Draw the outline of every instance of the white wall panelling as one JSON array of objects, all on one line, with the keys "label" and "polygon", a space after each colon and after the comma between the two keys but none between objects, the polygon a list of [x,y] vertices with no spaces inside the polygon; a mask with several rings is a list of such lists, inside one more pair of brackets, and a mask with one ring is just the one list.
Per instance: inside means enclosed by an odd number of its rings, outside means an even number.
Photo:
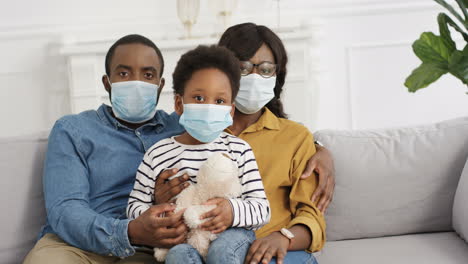
[{"label": "white wall panelling", "polygon": [[[421,90],[415,94],[408,93],[406,89],[397,89],[415,64],[405,63],[410,61],[401,58],[411,58],[412,50],[408,48],[414,40],[391,43],[368,43],[356,45],[346,48],[349,70],[349,79],[348,86],[350,97],[350,117],[352,128],[377,128],[389,126],[406,126],[418,123],[427,123],[468,114],[466,90],[454,77],[448,75],[443,77],[428,89]],[[398,80],[395,76],[402,76]]]},{"label": "white wall panelling", "polygon": [[423,3],[409,4],[406,10],[401,3],[381,5],[377,9],[353,13],[352,11],[343,15],[324,16],[324,25],[322,29],[326,35],[321,41],[322,65],[325,68],[321,77],[319,128],[377,128],[395,126],[405,126],[438,121],[468,114],[466,103],[465,87],[451,76],[445,76],[426,90],[422,90],[414,94],[409,94],[403,84],[406,76],[421,63],[412,52],[411,45],[424,30],[438,32],[436,16],[442,10],[432,3]]}]

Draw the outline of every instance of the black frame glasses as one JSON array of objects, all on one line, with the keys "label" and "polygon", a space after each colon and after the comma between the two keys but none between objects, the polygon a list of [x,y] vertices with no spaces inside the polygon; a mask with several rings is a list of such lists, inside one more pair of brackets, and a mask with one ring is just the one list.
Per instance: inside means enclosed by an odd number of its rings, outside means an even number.
[{"label": "black frame glasses", "polygon": [[249,61],[241,61],[240,63],[241,75],[244,76],[251,74],[253,72],[254,68],[257,68],[257,73],[262,76],[262,77],[267,78],[273,77],[276,73],[277,69],[277,64],[272,63],[267,61],[262,62],[258,64],[255,64]]}]

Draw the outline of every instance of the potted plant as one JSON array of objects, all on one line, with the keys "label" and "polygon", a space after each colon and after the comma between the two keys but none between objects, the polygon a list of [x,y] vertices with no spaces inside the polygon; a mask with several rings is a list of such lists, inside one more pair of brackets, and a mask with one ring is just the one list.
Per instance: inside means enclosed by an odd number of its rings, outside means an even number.
[{"label": "potted plant", "polygon": [[[405,85],[410,92],[415,92],[420,89],[426,87],[440,78],[443,74],[450,73],[468,86],[468,0],[455,0],[461,10],[462,15],[452,6],[443,0],[433,0],[448,10],[460,24],[458,24],[450,17],[444,13],[439,13],[438,18],[439,32],[439,36],[431,32],[425,32],[421,34],[420,38],[413,43],[412,47],[415,54],[422,62],[420,66],[413,70],[411,74],[406,78]],[[458,49],[451,35],[450,27],[460,34],[461,34],[464,40],[464,48]]]}]

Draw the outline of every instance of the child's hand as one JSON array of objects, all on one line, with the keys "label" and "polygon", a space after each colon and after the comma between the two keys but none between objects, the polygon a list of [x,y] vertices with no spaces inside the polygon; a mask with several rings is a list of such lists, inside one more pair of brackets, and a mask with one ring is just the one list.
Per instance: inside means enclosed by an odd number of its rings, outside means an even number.
[{"label": "child's hand", "polygon": [[208,220],[199,226],[203,230],[210,231],[215,234],[222,232],[231,226],[233,221],[233,216],[231,203],[227,199],[221,198],[214,198],[207,201],[204,205],[217,205],[217,207],[201,216],[200,219],[213,218]]}]

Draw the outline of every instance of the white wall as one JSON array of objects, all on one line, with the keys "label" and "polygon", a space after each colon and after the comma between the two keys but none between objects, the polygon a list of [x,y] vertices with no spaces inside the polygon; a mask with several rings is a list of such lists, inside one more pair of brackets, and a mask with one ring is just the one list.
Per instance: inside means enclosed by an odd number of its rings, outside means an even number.
[{"label": "white wall", "polygon": [[[414,0],[410,2],[401,0],[370,0],[366,1],[346,0],[313,1],[301,0],[280,0],[280,27],[289,27],[314,21],[322,22],[319,50],[316,46],[310,51],[316,53],[320,59],[315,62],[315,70],[320,72],[321,80],[313,87],[319,100],[317,120],[306,120],[313,128],[368,128],[407,125],[436,121],[468,114],[466,103],[465,87],[449,76],[443,78],[429,89],[410,95],[403,86],[404,79],[418,63],[409,46],[423,31],[436,30],[436,13],[442,9],[428,0]],[[113,40],[127,33],[138,33],[154,36],[161,40],[173,39],[182,35],[182,28],[176,14],[175,1],[151,0],[124,1],[120,0],[78,1],[45,0],[39,1],[11,1],[1,0],[0,17],[0,122],[2,126],[0,137],[30,133],[35,131],[49,129],[55,120],[70,111],[66,58],[57,52],[62,46],[79,41],[102,39],[104,41]],[[251,21],[277,28],[276,0],[249,1],[240,0],[231,23]],[[207,0],[201,0],[200,16],[194,31],[195,36],[205,36],[220,28]],[[298,106],[286,105],[286,110]],[[300,121],[302,117],[294,117]]]},{"label": "white wall", "polygon": [[423,31],[432,31],[438,34],[436,19],[437,14],[441,9],[430,1],[357,1],[352,5],[361,7],[335,12],[331,11],[330,15],[326,16],[323,29],[325,33],[322,47],[323,57],[322,63],[328,74],[323,74],[323,82],[320,101],[319,128],[333,127],[342,128],[376,128],[394,126],[404,126],[437,121],[468,114],[468,96],[464,93],[468,90],[455,78],[447,75],[431,86],[414,94],[408,93],[403,84],[406,76],[421,63],[412,52],[411,45]]}]

